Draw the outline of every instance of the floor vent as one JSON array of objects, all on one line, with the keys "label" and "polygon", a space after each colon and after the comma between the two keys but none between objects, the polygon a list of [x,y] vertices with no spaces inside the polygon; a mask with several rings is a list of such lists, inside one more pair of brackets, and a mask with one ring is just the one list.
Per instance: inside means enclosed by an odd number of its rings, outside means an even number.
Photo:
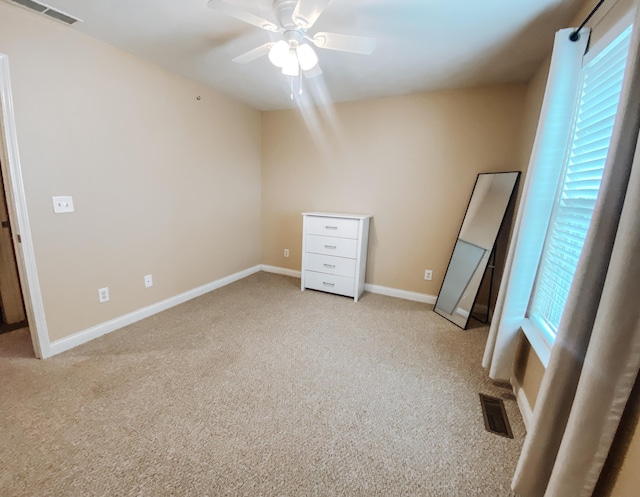
[{"label": "floor vent", "polygon": [[52,8],[48,5],[37,2],[33,0],[10,0],[14,3],[20,5],[29,9],[48,16],[69,25],[76,23],[80,20],[62,12]]},{"label": "floor vent", "polygon": [[504,405],[503,400],[499,398],[488,396],[483,394],[479,394],[484,418],[485,427],[487,431],[509,438],[513,438],[513,436]]}]

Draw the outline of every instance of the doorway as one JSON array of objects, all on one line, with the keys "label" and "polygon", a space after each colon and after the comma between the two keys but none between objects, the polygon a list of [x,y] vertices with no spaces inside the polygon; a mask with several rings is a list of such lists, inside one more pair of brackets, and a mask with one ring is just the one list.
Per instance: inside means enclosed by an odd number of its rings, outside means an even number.
[{"label": "doorway", "polygon": [[26,312],[19,278],[17,260],[13,244],[11,228],[2,174],[0,174],[0,333],[3,333],[27,327]]},{"label": "doorway", "polygon": [[[52,353],[46,323],[27,208],[26,196],[24,187],[20,161],[11,87],[8,56],[0,52],[0,176],[1,180],[0,219],[0,302],[2,322],[9,327],[28,325],[28,332],[35,357],[40,358],[50,357]],[[5,332],[1,337],[9,337]]]}]

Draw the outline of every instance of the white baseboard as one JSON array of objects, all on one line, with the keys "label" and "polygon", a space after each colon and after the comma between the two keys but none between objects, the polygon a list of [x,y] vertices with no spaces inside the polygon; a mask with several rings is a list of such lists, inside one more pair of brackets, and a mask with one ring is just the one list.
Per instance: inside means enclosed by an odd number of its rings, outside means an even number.
[{"label": "white baseboard", "polygon": [[[435,304],[437,297],[432,295],[413,292],[377,285],[369,284],[365,284],[365,291],[369,292],[398,298],[430,304]],[[301,277],[301,272],[299,271],[268,265],[262,265],[261,267],[262,271],[299,278]]]},{"label": "white baseboard", "polygon": [[292,277],[301,278],[301,271],[294,270],[275,266],[267,265],[261,265],[261,270],[266,272],[283,275]]},{"label": "white baseboard", "polygon": [[[101,336],[131,324],[219,288],[261,271],[300,278],[300,271],[268,265],[258,265],[233,274],[140,309],[76,333],[70,336],[51,342],[48,349],[48,354],[42,358],[53,356],[71,349]],[[398,298],[430,304],[435,304],[436,296],[386,287],[377,285],[365,284],[365,290],[370,292]]]},{"label": "white baseboard", "polygon": [[513,389],[514,394],[516,398],[517,404],[521,413],[524,424],[527,431],[529,430],[529,426],[532,419],[533,414],[532,409],[527,398],[523,389],[518,380],[513,376],[510,381]]},{"label": "white baseboard", "polygon": [[437,297],[433,295],[414,292],[377,285],[369,284],[365,284],[365,290],[369,292],[418,302],[430,304],[435,304]]},{"label": "white baseboard", "polygon": [[64,338],[51,342],[48,357],[64,352],[84,343],[165,310],[249,276],[260,271],[262,266],[258,265],[230,275],[164,300],[103,323],[97,325]]}]

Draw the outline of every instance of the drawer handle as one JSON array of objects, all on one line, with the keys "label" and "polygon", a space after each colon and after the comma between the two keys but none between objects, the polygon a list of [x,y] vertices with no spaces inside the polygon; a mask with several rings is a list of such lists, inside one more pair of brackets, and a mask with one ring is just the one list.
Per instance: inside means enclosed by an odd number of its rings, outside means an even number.
[{"label": "drawer handle", "polygon": [[335,249],[338,247],[334,245],[325,245],[323,246],[327,249]]},{"label": "drawer handle", "polygon": [[336,285],[333,283],[323,282],[324,287],[325,286],[333,287]]},{"label": "drawer handle", "polygon": [[325,263],[324,265],[323,263],[324,267],[333,269],[337,266],[329,264],[328,264]]},{"label": "drawer handle", "polygon": [[325,229],[332,230],[336,230],[339,228],[336,226],[327,226],[329,225],[325,226]]}]

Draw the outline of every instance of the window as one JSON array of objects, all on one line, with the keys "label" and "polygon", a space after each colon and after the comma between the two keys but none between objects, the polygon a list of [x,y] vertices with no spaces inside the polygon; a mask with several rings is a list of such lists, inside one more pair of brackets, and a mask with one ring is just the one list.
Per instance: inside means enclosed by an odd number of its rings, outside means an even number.
[{"label": "window", "polygon": [[561,175],[529,305],[528,318],[542,332],[549,343],[553,344],[593,213],[610,144],[621,92],[632,28],[628,28],[584,66],[582,70],[575,115]]}]

